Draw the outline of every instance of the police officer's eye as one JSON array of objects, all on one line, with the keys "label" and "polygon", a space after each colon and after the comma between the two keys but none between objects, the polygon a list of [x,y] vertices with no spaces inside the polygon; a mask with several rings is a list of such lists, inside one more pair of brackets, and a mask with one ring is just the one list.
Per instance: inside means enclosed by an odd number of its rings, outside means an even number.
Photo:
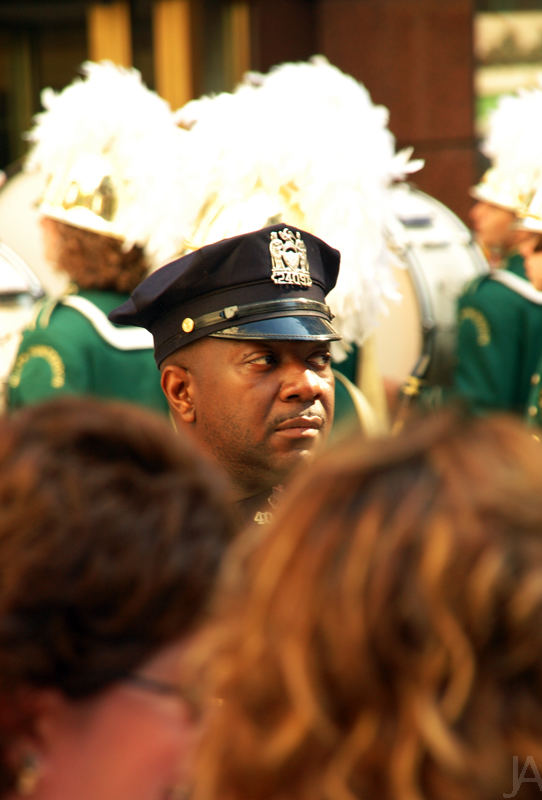
[{"label": "police officer's eye", "polygon": [[326,351],[314,354],[311,354],[310,361],[321,367],[329,365],[331,361],[331,355],[329,351]]},{"label": "police officer's eye", "polygon": [[269,353],[258,353],[253,355],[248,359],[250,364],[255,364],[270,365],[276,363],[276,358],[273,353],[267,352]]}]

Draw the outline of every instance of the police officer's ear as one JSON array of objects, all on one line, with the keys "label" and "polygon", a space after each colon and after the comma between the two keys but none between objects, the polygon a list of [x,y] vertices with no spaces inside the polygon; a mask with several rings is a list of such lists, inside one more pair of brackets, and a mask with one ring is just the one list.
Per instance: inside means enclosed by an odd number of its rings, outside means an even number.
[{"label": "police officer's ear", "polygon": [[196,412],[193,395],[194,383],[193,377],[188,369],[174,364],[170,364],[163,367],[162,371],[161,380],[162,389],[165,395],[171,410],[176,414],[177,418],[186,423],[190,424],[195,422],[196,418]]}]

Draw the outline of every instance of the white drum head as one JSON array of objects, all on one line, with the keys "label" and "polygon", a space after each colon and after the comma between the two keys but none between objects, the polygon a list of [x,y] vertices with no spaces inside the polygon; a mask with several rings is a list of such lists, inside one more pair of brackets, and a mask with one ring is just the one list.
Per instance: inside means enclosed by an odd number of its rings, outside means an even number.
[{"label": "white drum head", "polygon": [[456,301],[468,282],[490,270],[470,231],[454,213],[440,202],[415,188],[403,184],[391,189],[398,226],[393,235],[393,247],[397,252],[399,265],[393,267],[401,300],[397,303],[390,303],[387,316],[383,314],[375,333],[375,347],[379,368],[383,377],[402,384],[423,363],[427,368],[423,375],[429,383],[450,384],[454,367],[456,332]]},{"label": "white drum head", "polygon": [[66,286],[67,281],[64,275],[57,273],[45,259],[41,229],[39,221],[40,216],[36,208],[36,202],[43,184],[42,176],[19,171],[7,180],[0,189],[0,240],[10,247],[30,267],[48,294],[60,294]]}]

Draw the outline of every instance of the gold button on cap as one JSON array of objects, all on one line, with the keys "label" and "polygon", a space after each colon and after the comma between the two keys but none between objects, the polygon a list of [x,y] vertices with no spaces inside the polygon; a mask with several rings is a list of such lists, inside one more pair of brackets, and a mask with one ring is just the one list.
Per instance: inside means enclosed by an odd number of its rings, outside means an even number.
[{"label": "gold button on cap", "polygon": [[183,332],[188,333],[192,332],[194,328],[194,320],[188,317],[183,320],[182,324],[182,328]]}]

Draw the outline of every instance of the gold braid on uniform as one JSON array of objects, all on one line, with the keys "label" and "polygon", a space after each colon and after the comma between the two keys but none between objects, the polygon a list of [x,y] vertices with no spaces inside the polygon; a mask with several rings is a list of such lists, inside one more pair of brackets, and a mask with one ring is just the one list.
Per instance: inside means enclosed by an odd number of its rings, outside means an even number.
[{"label": "gold braid on uniform", "polygon": [[51,370],[51,386],[58,389],[63,387],[65,383],[65,367],[61,357],[55,349],[49,346],[43,345],[36,345],[31,347],[25,352],[18,357],[13,370],[9,378],[9,384],[11,388],[15,388],[19,386],[23,370],[27,363],[33,358],[41,358],[47,362]]},{"label": "gold braid on uniform", "polygon": [[460,323],[467,320],[472,322],[477,331],[477,344],[480,346],[485,346],[489,345],[491,341],[490,326],[486,317],[478,310],[472,307],[466,307],[461,310],[459,320]]}]

